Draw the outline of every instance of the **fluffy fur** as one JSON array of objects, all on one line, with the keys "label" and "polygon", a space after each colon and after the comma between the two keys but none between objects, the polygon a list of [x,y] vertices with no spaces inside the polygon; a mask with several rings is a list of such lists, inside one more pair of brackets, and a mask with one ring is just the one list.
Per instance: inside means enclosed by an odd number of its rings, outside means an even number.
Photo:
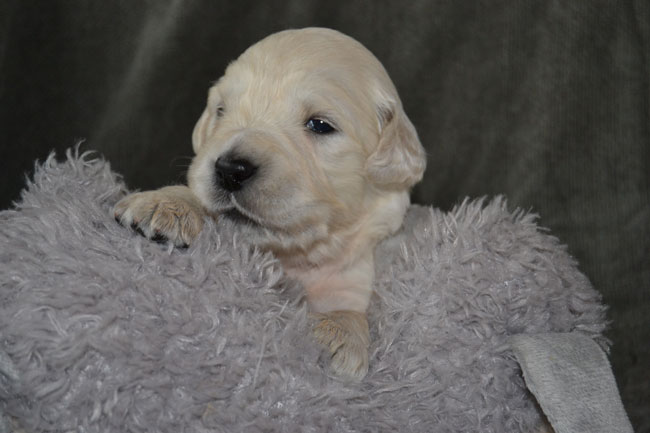
[{"label": "fluffy fur", "polygon": [[[308,28],[276,33],[253,45],[228,67],[224,75],[210,90],[206,108],[197,123],[192,137],[195,155],[188,173],[188,187],[176,186],[136,194],[118,203],[115,216],[126,225],[133,225],[149,237],[163,236],[178,244],[189,244],[197,234],[204,214],[223,219],[233,218],[243,226],[248,240],[279,258],[286,272],[304,284],[308,302],[320,321],[314,329],[316,338],[332,350],[332,368],[343,376],[359,379],[367,372],[367,326],[365,314],[371,296],[374,273],[373,251],[378,242],[399,228],[409,204],[409,189],[422,178],[426,159],[416,132],[403,110],[396,89],[379,61],[357,41],[332,29]],[[312,122],[324,123],[329,130],[324,133],[314,129]]]},{"label": "fluffy fur", "polygon": [[327,359],[309,335],[310,324],[300,285],[285,276],[275,258],[248,246],[236,224],[216,224],[209,220],[196,241],[186,250],[148,241],[113,221],[112,208],[128,192],[105,161],[72,154],[61,164],[51,157],[37,171],[14,209],[0,212],[0,408],[29,431],[136,432],[142,431],[179,432],[292,431],[508,432],[529,431],[541,421],[536,405],[527,391],[506,339],[517,333],[580,331],[601,341],[605,320],[600,298],[557,240],[537,228],[534,215],[508,211],[504,199],[467,201],[450,212],[412,205],[400,232],[378,245],[375,295],[368,310],[370,327],[370,369],[362,384],[348,384],[328,376]]}]

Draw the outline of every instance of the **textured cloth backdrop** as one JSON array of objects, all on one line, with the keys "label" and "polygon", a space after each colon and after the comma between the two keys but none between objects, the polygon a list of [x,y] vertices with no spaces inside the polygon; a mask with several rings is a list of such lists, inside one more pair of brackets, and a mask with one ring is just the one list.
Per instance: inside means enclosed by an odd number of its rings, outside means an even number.
[{"label": "textured cloth backdrop", "polygon": [[650,4],[647,0],[513,1],[474,2],[450,0],[356,1],[254,0],[67,1],[5,0],[0,2],[0,187],[3,208],[18,197],[25,169],[30,171],[34,158],[44,158],[52,148],[63,150],[83,138],[105,155],[132,188],[150,188],[181,181],[191,153],[190,134],[205,102],[206,89],[245,48],[267,34],[284,28],[317,25],[336,28],[362,41],[386,65],[430,156],[425,180],[414,192],[416,201],[449,210],[465,196],[505,194],[512,205],[533,210],[542,216],[541,223],[562,239],[610,306],[612,360],[624,400],[637,431],[650,431],[650,230]]}]

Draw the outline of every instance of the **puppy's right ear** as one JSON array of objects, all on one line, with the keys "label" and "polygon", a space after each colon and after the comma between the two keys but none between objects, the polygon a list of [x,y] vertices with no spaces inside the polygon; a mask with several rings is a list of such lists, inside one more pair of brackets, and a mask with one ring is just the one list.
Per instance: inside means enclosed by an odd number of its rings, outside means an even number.
[{"label": "puppy's right ear", "polygon": [[368,159],[366,167],[369,177],[379,186],[392,189],[408,189],[421,180],[426,166],[426,155],[413,125],[404,112],[399,101],[388,101],[379,105],[378,112],[381,131],[378,146]]},{"label": "puppy's right ear", "polygon": [[209,111],[208,107],[206,107],[196,124],[193,131],[192,136],[192,143],[193,149],[195,154],[198,154],[199,151],[203,146],[212,130],[214,125],[210,126],[215,122],[211,118],[211,114]]}]

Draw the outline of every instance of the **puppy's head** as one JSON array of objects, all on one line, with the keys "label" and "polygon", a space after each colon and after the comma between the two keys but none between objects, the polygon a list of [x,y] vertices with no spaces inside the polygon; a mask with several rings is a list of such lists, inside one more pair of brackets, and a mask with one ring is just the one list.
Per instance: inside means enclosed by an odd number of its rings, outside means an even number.
[{"label": "puppy's head", "polygon": [[[189,185],[207,209],[246,224],[255,241],[277,250],[307,250],[317,247],[334,251],[332,243],[349,241],[354,231],[381,232],[379,228],[368,229],[365,225],[398,227],[408,202],[407,190],[421,178],[425,167],[425,155],[414,128],[404,112],[395,88],[379,61],[358,42],[334,30],[310,28],[276,33],[253,45],[228,67],[225,74],[209,91],[208,103],[194,130],[193,147],[196,154],[188,175]],[[386,213],[385,221],[375,215]]]}]

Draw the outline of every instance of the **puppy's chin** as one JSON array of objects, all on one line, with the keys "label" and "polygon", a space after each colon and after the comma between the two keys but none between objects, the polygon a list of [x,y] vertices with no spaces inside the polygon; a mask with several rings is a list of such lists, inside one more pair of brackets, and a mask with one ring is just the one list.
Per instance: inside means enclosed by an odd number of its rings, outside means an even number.
[{"label": "puppy's chin", "polygon": [[246,241],[258,246],[265,246],[269,239],[273,237],[272,231],[264,227],[257,222],[235,208],[232,208],[225,211],[220,212],[218,218],[232,223],[236,226],[238,231],[242,233],[245,237]]},{"label": "puppy's chin", "polygon": [[324,212],[310,212],[295,210],[290,217],[286,216],[273,218],[268,214],[273,206],[268,206],[258,215],[254,210],[250,210],[240,205],[234,196],[223,194],[222,201],[203,204],[221,219],[232,222],[251,244],[279,253],[307,251],[316,244],[321,243],[329,237],[329,230],[323,216]]}]

